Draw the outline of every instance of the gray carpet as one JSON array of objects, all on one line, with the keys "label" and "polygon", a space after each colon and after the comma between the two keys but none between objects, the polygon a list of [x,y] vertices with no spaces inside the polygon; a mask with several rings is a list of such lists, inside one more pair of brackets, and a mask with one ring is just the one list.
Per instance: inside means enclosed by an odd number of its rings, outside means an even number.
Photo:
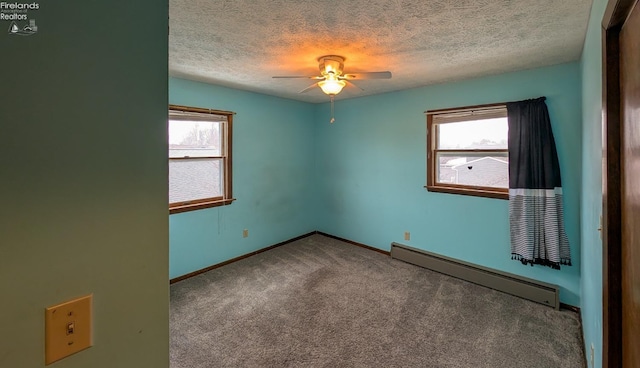
[{"label": "gray carpet", "polygon": [[385,255],[319,235],[314,235],[171,285],[170,356],[171,368],[222,367],[483,367],[489,368],[544,367],[584,368],[578,314],[568,311],[560,311],[395,260]]}]

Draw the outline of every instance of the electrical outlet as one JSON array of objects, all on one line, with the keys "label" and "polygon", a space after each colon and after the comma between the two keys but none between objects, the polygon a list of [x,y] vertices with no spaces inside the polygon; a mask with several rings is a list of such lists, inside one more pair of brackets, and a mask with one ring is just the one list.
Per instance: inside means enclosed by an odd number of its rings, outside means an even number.
[{"label": "electrical outlet", "polygon": [[591,343],[590,350],[590,367],[596,367],[594,366],[595,358],[595,351],[593,343]]},{"label": "electrical outlet", "polygon": [[242,234],[243,236],[243,238],[247,238],[249,236],[249,232],[248,229],[244,229]]},{"label": "electrical outlet", "polygon": [[404,240],[406,241],[410,241],[410,232],[404,232]]}]

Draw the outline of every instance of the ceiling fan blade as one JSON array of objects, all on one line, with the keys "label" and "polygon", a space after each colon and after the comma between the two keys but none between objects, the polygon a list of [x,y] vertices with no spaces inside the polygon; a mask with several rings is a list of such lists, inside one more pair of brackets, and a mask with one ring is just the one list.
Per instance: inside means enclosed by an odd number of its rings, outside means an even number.
[{"label": "ceiling fan blade", "polygon": [[375,79],[388,79],[392,78],[392,73],[388,71],[384,71],[380,72],[370,72],[348,73],[342,74],[342,78],[349,80]]},{"label": "ceiling fan blade", "polygon": [[363,89],[352,82],[351,82],[348,80],[344,80],[348,86],[354,87],[361,91],[364,91],[364,89]]},{"label": "ceiling fan blade", "polygon": [[305,93],[313,89],[317,86],[318,83],[317,82],[300,91],[299,93]]},{"label": "ceiling fan blade", "polygon": [[320,80],[326,78],[323,76],[303,76],[300,75],[296,76],[274,76],[271,78],[277,78],[275,79],[281,78],[279,79],[288,78],[298,78],[313,79]]}]

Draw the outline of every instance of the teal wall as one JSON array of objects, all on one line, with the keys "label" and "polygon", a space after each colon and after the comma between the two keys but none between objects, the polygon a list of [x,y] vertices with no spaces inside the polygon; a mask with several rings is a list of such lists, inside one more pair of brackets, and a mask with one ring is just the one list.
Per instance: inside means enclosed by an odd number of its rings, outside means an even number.
[{"label": "teal wall", "polygon": [[595,367],[602,367],[602,361],[602,242],[599,231],[602,208],[602,74],[602,49],[601,24],[607,0],[594,0],[586,39],[581,60],[583,125],[582,134],[583,143],[582,158],[582,211],[581,215],[582,229],[582,267],[581,274],[582,316],[585,348],[589,360],[590,346],[593,342],[595,353]]},{"label": "teal wall", "polygon": [[[336,123],[329,125],[329,104],[310,104],[195,82],[172,78],[169,85],[170,103],[235,111],[234,126],[234,195],[238,200],[229,206],[170,215],[170,277],[177,277],[311,231],[317,230],[387,250],[394,241],[474,263],[556,284],[561,287],[561,301],[573,305],[580,305],[580,256],[581,136],[582,123],[580,65],[572,63],[355,99],[336,101]],[[503,200],[428,192],[423,188],[426,180],[426,126],[424,110],[517,100],[546,96],[558,149],[565,193],[565,218],[574,264],[559,271],[539,266],[524,266],[509,258],[508,202]],[[411,231],[412,241],[403,241],[404,231]],[[249,238],[241,238],[245,228],[250,230]]]},{"label": "teal wall", "polygon": [[[175,78],[169,78],[169,102],[175,104],[211,108],[236,112],[233,123],[233,196],[238,200],[227,206],[170,215],[170,278],[180,276],[315,230],[315,214],[312,205],[314,190],[314,157],[313,116],[314,106],[306,103]],[[249,229],[249,237],[242,238],[243,229]]]},{"label": "teal wall", "polygon": [[[170,276],[176,277],[311,231],[317,230],[387,250],[393,241],[489,267],[556,284],[561,287],[561,302],[582,307],[586,347],[594,343],[597,361],[601,359],[602,333],[601,285],[601,242],[597,231],[601,209],[601,120],[600,41],[599,24],[606,4],[604,0],[595,0],[582,61],[523,71],[354,99],[335,101],[336,123],[329,124],[329,104],[309,104],[178,79],[170,79],[170,103],[236,111],[234,141],[234,196],[239,199],[230,206],[170,216]],[[509,258],[508,202],[503,200],[428,192],[423,188],[426,180],[426,131],[424,110],[526,99],[546,95],[558,150],[563,179],[566,229],[571,243],[573,266],[558,271],[539,266],[524,266]],[[244,227],[250,230],[249,239],[240,237]],[[411,231],[411,241],[403,241],[404,231]]]},{"label": "teal wall", "polygon": [[8,22],[0,22],[1,67],[0,130],[0,191],[2,198],[0,209],[0,368],[44,368],[44,308],[93,292],[93,347],[50,365],[56,368],[167,368],[168,364],[168,247],[166,129],[167,107],[167,54],[168,0],[140,0],[135,2],[113,1],[39,1],[40,9],[29,15],[37,20],[38,33],[27,37],[7,34]]},{"label": "teal wall", "polygon": [[[318,230],[386,250],[393,241],[492,268],[556,284],[561,287],[561,301],[573,305],[580,305],[580,262],[581,129],[582,123],[580,69],[577,62],[549,67],[354,99],[335,102],[336,123],[329,124],[329,104],[317,105],[315,114],[316,164]],[[526,266],[510,259],[508,213],[508,201],[504,200],[428,192],[423,187],[426,183],[426,125],[425,110],[528,99],[546,95],[558,151],[563,178],[565,222],[571,246],[573,265],[559,271],[539,266]],[[411,241],[403,241],[404,231],[411,231]]]}]

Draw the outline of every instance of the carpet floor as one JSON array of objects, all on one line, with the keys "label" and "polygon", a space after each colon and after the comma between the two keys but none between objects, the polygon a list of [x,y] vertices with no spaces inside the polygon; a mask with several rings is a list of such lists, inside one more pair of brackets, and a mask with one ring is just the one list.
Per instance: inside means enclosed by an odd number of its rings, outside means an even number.
[{"label": "carpet floor", "polygon": [[170,290],[170,363],[172,368],[229,367],[395,367],[580,368],[585,367],[579,316],[571,311],[560,311],[396,260],[382,254],[320,235],[313,235],[171,285]]}]

